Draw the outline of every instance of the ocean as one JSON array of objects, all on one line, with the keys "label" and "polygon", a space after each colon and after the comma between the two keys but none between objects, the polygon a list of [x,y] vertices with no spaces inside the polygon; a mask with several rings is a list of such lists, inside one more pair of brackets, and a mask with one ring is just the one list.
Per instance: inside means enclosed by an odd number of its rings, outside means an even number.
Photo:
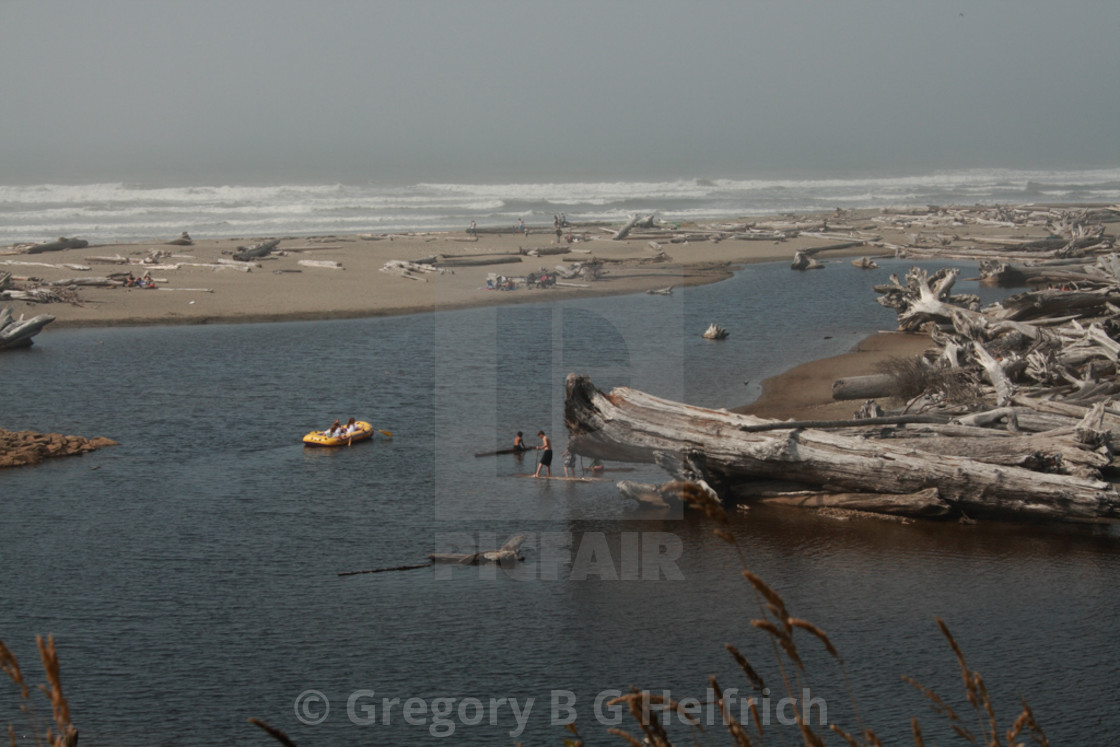
[{"label": "ocean", "polygon": [[193,184],[115,183],[0,185],[0,246],[67,236],[103,243],[167,240],[187,231],[195,238],[328,235],[342,233],[464,230],[474,220],[480,228],[512,227],[522,220],[530,226],[551,226],[554,215],[564,212],[571,221],[622,222],[632,213],[654,214],[674,222],[711,221],[764,215],[899,206],[1054,203],[1120,203],[1120,169],[1045,171],[979,169],[973,170],[853,178],[747,179],[700,178],[647,182],[341,184]]},{"label": "ocean", "polygon": [[[530,480],[538,454],[475,457],[543,428],[564,449],[563,380],[568,372],[587,373],[600,388],[626,385],[705,407],[731,407],[751,401],[761,380],[795,364],[844,352],[868,333],[893,326],[894,314],[876,304],[872,287],[910,265],[890,259],[872,272],[831,260],[822,272],[793,273],[785,263],[750,265],[725,282],[681,289],[669,297],[643,294],[366,319],[258,324],[46,330],[31,349],[0,355],[0,426],[112,437],[119,446],[0,474],[0,639],[15,652],[30,683],[43,682],[33,637],[55,635],[63,685],[83,746],[272,744],[248,719],[263,719],[306,747],[364,744],[561,745],[570,719],[591,745],[615,743],[609,728],[638,729],[612,699],[636,687],[699,703],[707,744],[731,743],[710,708],[709,676],[715,676],[741,719],[751,685],[724,647],[733,643],[765,678],[766,692],[755,692],[770,741],[799,742],[791,713],[876,731],[887,744],[909,743],[913,716],[929,741],[952,741],[950,725],[903,676],[934,689],[973,725],[956,658],[936,626],[942,617],[992,694],[1001,730],[1009,727],[1024,696],[1054,744],[1110,744],[1120,732],[1117,709],[1120,539],[1114,527],[840,521],[797,509],[754,509],[731,516],[741,555],[712,533],[718,526],[701,515],[644,511],[620,499],[613,478],[662,482],[661,470],[642,464],[596,484]],[[804,664],[789,702],[771,645],[750,621],[762,614],[740,572],[744,564],[774,587],[794,614],[823,628],[843,658],[842,666],[811,635],[797,638]],[[345,572],[421,563],[429,552],[494,548],[516,533],[527,533],[526,562],[512,571],[467,567],[338,576]],[[342,450],[305,449],[300,436],[351,414],[393,434]],[[0,725],[14,724],[19,745],[26,725],[14,687],[0,682]],[[732,331],[719,343],[699,337],[713,319]],[[694,741],[674,715],[668,728],[679,745]],[[993,293],[962,279],[959,292]]]}]

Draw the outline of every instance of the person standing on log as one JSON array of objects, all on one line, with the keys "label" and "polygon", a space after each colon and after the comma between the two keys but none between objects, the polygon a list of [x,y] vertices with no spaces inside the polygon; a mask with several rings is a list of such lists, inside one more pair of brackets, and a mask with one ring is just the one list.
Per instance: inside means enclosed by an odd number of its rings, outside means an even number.
[{"label": "person standing on log", "polygon": [[551,478],[551,471],[550,467],[553,453],[549,437],[541,430],[536,434],[541,440],[541,444],[537,446],[537,450],[542,451],[534,477],[540,477],[542,466],[546,471],[546,476]]},{"label": "person standing on log", "polygon": [[576,477],[575,469],[576,457],[571,452],[569,447],[562,454],[562,460],[565,477]]}]

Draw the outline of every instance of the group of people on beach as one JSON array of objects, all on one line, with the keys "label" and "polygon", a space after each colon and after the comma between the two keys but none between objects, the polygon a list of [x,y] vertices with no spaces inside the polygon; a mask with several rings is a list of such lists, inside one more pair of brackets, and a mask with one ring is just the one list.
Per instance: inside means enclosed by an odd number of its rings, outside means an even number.
[{"label": "group of people on beach", "polygon": [[156,285],[149,272],[147,272],[140,278],[136,278],[130,270],[123,280],[124,286],[150,289],[154,289]]}]

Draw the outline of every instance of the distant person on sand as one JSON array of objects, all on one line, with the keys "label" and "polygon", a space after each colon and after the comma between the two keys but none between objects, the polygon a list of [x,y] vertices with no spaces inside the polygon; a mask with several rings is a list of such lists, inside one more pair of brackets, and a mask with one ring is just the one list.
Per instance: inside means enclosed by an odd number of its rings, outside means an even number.
[{"label": "distant person on sand", "polygon": [[519,218],[518,223],[518,232],[527,235],[527,230],[523,219]]},{"label": "distant person on sand", "polygon": [[551,446],[551,441],[542,429],[536,434],[541,441],[540,445],[535,448],[542,452],[534,477],[540,477],[541,467],[545,468],[548,477],[551,477],[551,471],[550,467],[553,453]]},{"label": "distant person on sand", "polygon": [[477,236],[476,230],[477,226],[476,225],[476,221],[472,220],[469,227],[468,232],[471,236]]}]

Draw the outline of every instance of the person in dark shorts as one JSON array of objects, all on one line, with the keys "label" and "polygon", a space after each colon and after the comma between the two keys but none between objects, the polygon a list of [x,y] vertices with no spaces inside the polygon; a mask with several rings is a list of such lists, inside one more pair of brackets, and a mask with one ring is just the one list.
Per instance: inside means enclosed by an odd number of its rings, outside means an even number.
[{"label": "person in dark shorts", "polygon": [[541,467],[545,468],[547,477],[551,477],[551,471],[550,467],[553,453],[550,439],[543,431],[538,431],[537,435],[541,440],[541,444],[537,446],[537,450],[542,451],[540,458],[534,477],[540,477]]}]

